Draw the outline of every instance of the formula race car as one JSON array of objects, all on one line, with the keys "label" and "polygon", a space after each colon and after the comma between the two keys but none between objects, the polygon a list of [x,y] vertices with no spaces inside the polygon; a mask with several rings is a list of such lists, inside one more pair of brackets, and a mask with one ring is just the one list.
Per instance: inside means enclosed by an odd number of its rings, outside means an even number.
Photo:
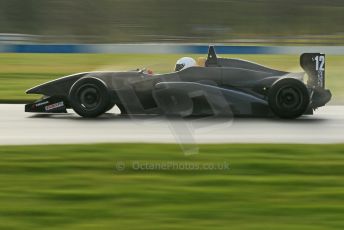
[{"label": "formula race car", "polygon": [[331,97],[331,92],[325,88],[325,55],[318,53],[303,53],[300,58],[300,63],[305,73],[292,73],[273,69],[248,61],[237,59],[221,58],[216,55],[214,47],[210,45],[207,58],[200,59],[198,64],[185,67],[185,63],[177,63],[175,72],[164,74],[154,74],[150,71],[140,70],[121,72],[87,72],[70,75],[37,86],[27,90],[26,94],[39,94],[43,95],[42,99],[25,106],[25,112],[66,113],[68,108],[72,108],[76,113],[83,117],[96,117],[107,112],[115,105],[119,108],[122,114],[153,114],[176,115],[185,117],[190,116],[226,115],[233,116],[276,116],[282,118],[292,119],[307,114],[313,114],[314,110],[330,101]]}]

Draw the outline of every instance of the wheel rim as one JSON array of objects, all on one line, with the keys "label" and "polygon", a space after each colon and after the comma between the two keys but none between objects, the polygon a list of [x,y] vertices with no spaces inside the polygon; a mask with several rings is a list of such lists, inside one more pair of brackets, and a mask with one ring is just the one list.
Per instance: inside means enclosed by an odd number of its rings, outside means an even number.
[{"label": "wheel rim", "polygon": [[299,88],[290,86],[287,86],[280,88],[276,95],[277,97],[277,105],[280,109],[284,110],[293,111],[299,109],[302,104],[304,99],[301,91]]},{"label": "wheel rim", "polygon": [[85,85],[81,87],[80,88],[77,93],[77,97],[81,106],[86,110],[92,110],[96,108],[100,104],[101,100],[99,89],[93,85]]}]

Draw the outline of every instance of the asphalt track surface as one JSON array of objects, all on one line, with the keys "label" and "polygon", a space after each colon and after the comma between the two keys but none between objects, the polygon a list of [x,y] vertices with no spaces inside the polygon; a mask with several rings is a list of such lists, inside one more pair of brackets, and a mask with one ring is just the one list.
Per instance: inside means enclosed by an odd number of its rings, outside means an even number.
[{"label": "asphalt track surface", "polygon": [[[262,118],[237,118],[229,119],[210,118],[176,119],[168,120],[162,117],[146,116],[124,116],[108,113],[96,119],[85,119],[78,116],[71,111],[67,114],[56,115],[36,114],[24,113],[24,105],[2,104],[0,108],[0,145],[46,144],[91,143],[125,142],[134,143],[191,143],[195,144],[202,143],[344,143],[344,106],[326,106],[316,111],[315,115],[302,117],[296,120],[286,120]],[[119,112],[115,109],[109,112]]]}]

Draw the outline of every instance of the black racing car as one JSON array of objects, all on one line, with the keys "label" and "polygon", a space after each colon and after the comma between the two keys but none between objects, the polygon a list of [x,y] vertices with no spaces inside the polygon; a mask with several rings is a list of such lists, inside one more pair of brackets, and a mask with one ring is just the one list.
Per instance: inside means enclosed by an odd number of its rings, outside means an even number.
[{"label": "black racing car", "polygon": [[309,77],[305,78],[305,73],[292,73],[273,69],[244,60],[223,58],[217,57],[214,47],[210,46],[204,66],[196,66],[165,74],[153,74],[148,71],[142,70],[123,72],[89,72],[74,74],[48,82],[27,90],[26,94],[42,94],[43,98],[33,103],[25,105],[25,112],[66,113],[68,108],[72,108],[79,115],[85,117],[96,117],[108,111],[115,105],[119,108],[122,114],[154,114],[177,115],[183,116],[220,114],[246,116],[276,116],[282,118],[296,118],[305,114],[313,114],[314,110],[330,101],[331,97],[330,91],[325,88],[325,55],[318,53],[303,53],[300,58],[300,64]]}]

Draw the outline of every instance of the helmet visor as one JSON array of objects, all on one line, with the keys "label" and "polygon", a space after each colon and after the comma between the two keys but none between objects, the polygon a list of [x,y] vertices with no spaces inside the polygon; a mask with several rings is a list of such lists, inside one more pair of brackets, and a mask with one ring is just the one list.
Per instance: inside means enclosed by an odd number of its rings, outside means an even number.
[{"label": "helmet visor", "polygon": [[175,69],[175,71],[179,71],[183,69],[185,66],[185,64],[176,64]]}]

